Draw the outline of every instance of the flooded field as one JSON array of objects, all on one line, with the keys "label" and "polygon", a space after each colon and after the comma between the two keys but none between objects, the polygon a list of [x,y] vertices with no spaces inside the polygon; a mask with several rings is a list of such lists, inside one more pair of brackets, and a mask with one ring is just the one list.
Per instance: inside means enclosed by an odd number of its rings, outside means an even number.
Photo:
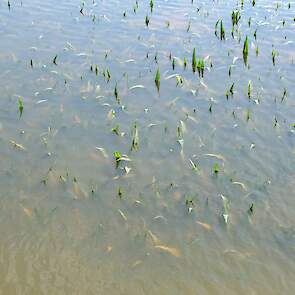
[{"label": "flooded field", "polygon": [[149,294],[153,295],[206,294],[293,294],[295,289],[295,96],[295,1],[249,0],[137,0],[59,0],[3,0],[0,4],[0,90],[0,295],[23,294]]}]

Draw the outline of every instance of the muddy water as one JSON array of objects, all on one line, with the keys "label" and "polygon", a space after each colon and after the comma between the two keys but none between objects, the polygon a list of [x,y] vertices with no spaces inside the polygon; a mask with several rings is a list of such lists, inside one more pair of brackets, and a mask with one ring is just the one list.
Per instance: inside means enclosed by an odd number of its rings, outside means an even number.
[{"label": "muddy water", "polygon": [[[10,8],[5,0],[0,3],[0,90],[0,294],[292,294],[295,287],[293,275],[295,271],[295,215],[294,196],[295,174],[295,108],[294,101],[295,3],[284,1],[248,1],[225,1],[155,0],[152,13],[149,1],[84,1],[10,1]],[[197,61],[204,59],[204,76],[192,72],[192,54],[195,47]],[[240,18],[232,33],[232,11],[240,11]],[[248,35],[248,57],[246,66],[243,60],[243,46]],[[220,18],[225,31],[225,40],[220,40],[220,22],[214,27]],[[160,69],[160,89],[155,86],[155,74]]]}]

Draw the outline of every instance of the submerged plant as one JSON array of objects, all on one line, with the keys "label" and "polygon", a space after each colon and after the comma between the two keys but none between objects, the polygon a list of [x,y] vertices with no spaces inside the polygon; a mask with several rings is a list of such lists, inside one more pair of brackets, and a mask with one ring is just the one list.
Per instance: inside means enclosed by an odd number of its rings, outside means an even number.
[{"label": "submerged plant", "polygon": [[281,102],[283,102],[287,95],[287,91],[285,87],[283,93],[281,100]]},{"label": "submerged plant", "polygon": [[234,85],[235,84],[234,82],[231,86],[229,91],[232,96],[233,96],[234,92],[233,93]]},{"label": "submerged plant", "polygon": [[197,65],[196,54],[196,50],[194,47],[193,51],[192,60],[192,68],[194,74],[196,71]]},{"label": "submerged plant", "polygon": [[106,77],[108,83],[111,77],[109,69],[107,69],[106,72]]},{"label": "submerged plant", "polygon": [[248,84],[248,97],[250,101],[251,98],[251,82],[249,79]]},{"label": "submerged plant", "polygon": [[246,121],[248,122],[250,119],[250,111],[251,110],[247,109],[246,114]]},{"label": "submerged plant", "polygon": [[241,17],[239,10],[235,11],[233,11],[232,14],[232,26],[235,27],[233,26],[238,25],[238,23]]},{"label": "submerged plant", "polygon": [[138,132],[137,123],[135,122],[133,126],[132,135],[132,143],[131,150],[134,151],[138,151],[139,147],[139,136]]},{"label": "submerged plant", "polygon": [[225,96],[226,94],[227,101],[229,97],[230,94],[232,98],[234,94],[234,84],[236,83],[232,83],[232,84],[229,90],[227,90]]},{"label": "submerged plant", "polygon": [[80,14],[83,15],[84,15],[84,12],[83,11],[85,3],[83,1],[80,9]]},{"label": "submerged plant", "polygon": [[199,76],[200,77],[202,77],[203,79],[204,75],[204,71],[205,67],[204,63],[204,59],[199,59],[198,61],[197,68]]},{"label": "submerged plant", "polygon": [[218,37],[217,33],[218,25],[220,21],[220,19],[218,19],[215,25],[215,36]]},{"label": "submerged plant", "polygon": [[23,105],[23,101],[21,97],[19,97],[18,102],[18,107],[20,115],[21,118],[23,111],[24,108]]},{"label": "submerged plant", "polygon": [[136,15],[136,12],[138,8],[138,3],[136,0],[136,3],[133,7],[133,11]]},{"label": "submerged plant", "polygon": [[220,40],[225,40],[225,31],[222,20],[220,19],[219,18],[215,25],[215,34],[218,39],[218,25],[220,24],[219,36]]},{"label": "submerged plant", "polygon": [[114,133],[119,136],[120,136],[119,129],[119,125],[118,124],[113,128],[111,129],[113,133]]},{"label": "submerged plant", "polygon": [[159,93],[160,87],[160,71],[158,67],[155,78],[155,83],[158,91]]},{"label": "submerged plant", "polygon": [[218,163],[215,163],[213,167],[213,172],[216,176],[219,172],[219,167]]},{"label": "submerged plant", "polygon": [[154,58],[155,62],[158,63],[158,53],[156,51]]},{"label": "submerged plant", "polygon": [[121,161],[131,161],[131,160],[128,156],[124,155],[121,155],[121,153],[117,151],[115,151],[113,155],[114,155],[115,160],[116,164],[116,167],[117,169]]},{"label": "submerged plant", "polygon": [[275,59],[277,55],[277,52],[274,50],[272,50],[272,62],[274,67],[275,65]]},{"label": "submerged plant", "polygon": [[117,82],[114,89],[114,95],[118,104],[120,104],[120,99],[117,87]]},{"label": "submerged plant", "polygon": [[148,16],[146,15],[145,19],[145,23],[148,28],[149,24],[150,20]]},{"label": "submerged plant", "polygon": [[179,75],[177,75],[176,78],[176,86],[182,85],[183,83],[183,78]]},{"label": "submerged plant", "polygon": [[212,105],[213,107],[212,102],[209,107],[209,112],[212,113]]},{"label": "submerged plant", "polygon": [[255,41],[257,38],[257,28],[254,32],[253,37],[254,35]]},{"label": "submerged plant", "polygon": [[220,38],[221,40],[225,40],[225,30],[224,29],[222,19],[220,22]]},{"label": "submerged plant", "polygon": [[56,55],[53,60],[53,64],[57,65],[57,59],[58,55]]},{"label": "submerged plant", "polygon": [[107,83],[110,81],[111,75],[109,69],[105,69],[107,70],[103,70],[102,74],[105,79],[106,79]]},{"label": "submerged plant", "polygon": [[189,21],[187,28],[187,32],[189,32],[191,27],[191,21]]},{"label": "submerged plant", "polygon": [[248,212],[249,215],[252,215],[254,212],[254,203],[252,203],[247,212]]},{"label": "submerged plant", "polygon": [[185,196],[186,198],[185,204],[187,208],[187,212],[189,213],[193,213],[192,212],[195,206],[196,205],[194,200],[193,198],[189,196]]},{"label": "submerged plant", "polygon": [[122,157],[120,153],[121,152],[116,151],[115,153],[114,151],[114,156],[116,163],[117,167],[119,163],[120,162]]},{"label": "submerged plant", "polygon": [[152,14],[153,10],[154,5],[153,0],[150,0],[150,7],[151,12]]},{"label": "submerged plant", "polygon": [[243,51],[243,57],[245,65],[247,65],[248,55],[248,36],[246,36],[246,38],[244,42]]},{"label": "submerged plant", "polygon": [[120,187],[119,186],[118,192],[118,196],[121,200],[123,196],[123,193]]}]

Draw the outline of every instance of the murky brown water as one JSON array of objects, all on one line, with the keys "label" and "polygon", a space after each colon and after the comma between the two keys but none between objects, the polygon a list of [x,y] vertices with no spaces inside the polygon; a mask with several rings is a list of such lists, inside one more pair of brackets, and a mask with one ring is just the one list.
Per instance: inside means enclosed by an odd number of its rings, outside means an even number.
[{"label": "murky brown water", "polygon": [[[149,1],[84,1],[18,1],[10,1],[10,10],[5,0],[0,3],[0,90],[0,294],[274,294],[293,294],[295,266],[295,215],[294,196],[295,174],[295,128],[294,77],[295,3],[284,1],[244,1],[227,1],[155,0],[152,14]],[[195,47],[197,60],[204,61],[204,78],[192,72],[192,54]],[[247,67],[243,60],[243,45],[247,34],[249,42]],[[232,34],[232,10],[240,12],[241,17]],[[215,36],[215,23],[222,18],[226,40],[220,40],[220,21]],[[159,94],[154,80],[158,68],[160,73]],[[120,158],[116,164],[115,151]],[[184,69],[184,57],[188,63]]]}]

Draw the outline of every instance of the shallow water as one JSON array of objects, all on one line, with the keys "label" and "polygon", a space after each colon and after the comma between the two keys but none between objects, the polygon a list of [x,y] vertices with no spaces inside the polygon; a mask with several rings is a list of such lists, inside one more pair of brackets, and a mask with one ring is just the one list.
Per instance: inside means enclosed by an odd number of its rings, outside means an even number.
[{"label": "shallow water", "polygon": [[[260,0],[252,7],[252,1],[227,1],[155,0],[152,14],[148,1],[125,1],[86,1],[80,14],[81,1],[10,1],[10,10],[5,0],[0,3],[0,87],[1,91],[0,112],[0,294],[292,294],[295,287],[295,215],[294,196],[295,174],[295,105],[294,100],[295,2]],[[205,58],[204,78],[192,72],[192,52],[195,47],[197,58]],[[231,12],[239,8],[241,18],[232,38]],[[215,35],[215,24],[219,18],[223,20],[226,41]],[[248,65],[243,62],[243,44],[247,34],[249,41]],[[127,161],[116,162],[113,154],[117,151],[128,156]],[[154,80],[158,68],[161,76],[159,93]],[[135,124],[138,135],[132,148]],[[234,82],[233,95],[226,93]],[[18,105],[19,98],[23,105],[22,115]],[[273,49],[276,53],[274,65],[271,57]],[[250,100],[248,96],[248,81],[251,85]],[[146,14],[150,20],[148,28],[145,23]],[[184,56],[187,60],[186,70],[183,65]],[[118,98],[113,94],[116,86]],[[257,38],[252,36],[257,28]]]}]

